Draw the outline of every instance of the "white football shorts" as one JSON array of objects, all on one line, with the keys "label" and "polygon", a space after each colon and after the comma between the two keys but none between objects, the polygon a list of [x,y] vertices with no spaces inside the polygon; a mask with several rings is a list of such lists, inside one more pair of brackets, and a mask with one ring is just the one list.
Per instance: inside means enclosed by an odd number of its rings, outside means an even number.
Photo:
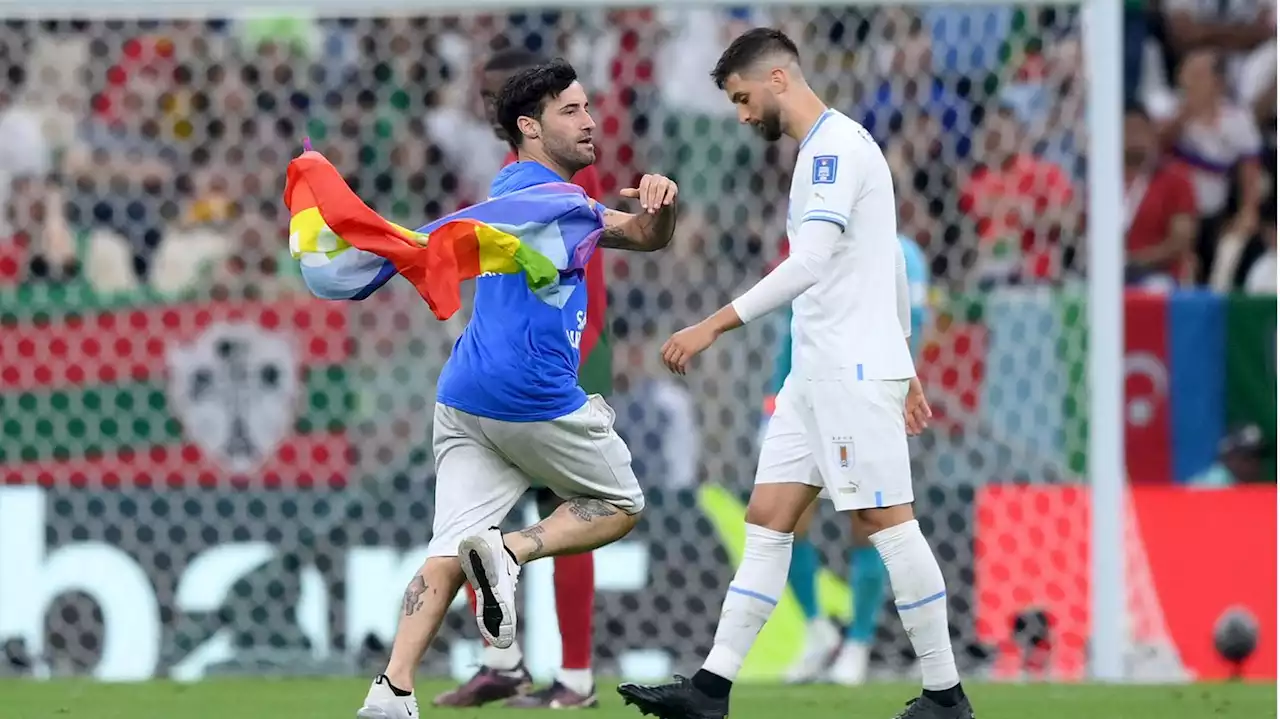
[{"label": "white football shorts", "polygon": [[509,422],[480,417],[437,403],[434,414],[433,447],[436,469],[435,512],[427,556],[455,556],[461,539],[500,523],[530,487],[546,487],[562,498],[589,497],[603,500],[632,515],[644,508],[644,497],[632,468],[630,451],[614,429],[615,412],[600,395],[591,395],[585,405],[561,418],[537,422]]},{"label": "white football shorts", "polygon": [[838,512],[909,504],[914,500],[904,412],[909,380],[816,380],[788,377],[776,400],[776,407],[765,433],[756,473],[756,484],[799,483],[822,488],[821,496],[831,500]]}]

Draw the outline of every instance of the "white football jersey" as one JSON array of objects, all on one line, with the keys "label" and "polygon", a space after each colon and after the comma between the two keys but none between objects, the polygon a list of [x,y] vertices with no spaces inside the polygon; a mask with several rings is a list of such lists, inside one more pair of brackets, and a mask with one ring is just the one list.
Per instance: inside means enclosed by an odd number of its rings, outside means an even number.
[{"label": "white football jersey", "polygon": [[900,246],[896,224],[896,204],[890,170],[878,145],[862,126],[842,113],[827,109],[801,143],[790,190],[787,224],[788,239],[794,252],[802,223],[822,220],[839,226],[843,231],[817,283],[793,301],[793,375],[811,379],[848,379],[891,380],[915,377],[915,370],[898,312],[897,279]]}]

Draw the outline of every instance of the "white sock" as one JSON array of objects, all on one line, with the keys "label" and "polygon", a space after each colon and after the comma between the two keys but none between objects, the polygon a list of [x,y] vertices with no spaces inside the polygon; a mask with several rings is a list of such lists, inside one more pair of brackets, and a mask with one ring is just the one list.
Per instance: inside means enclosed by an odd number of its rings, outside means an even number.
[{"label": "white sock", "polygon": [[782,533],[747,523],[743,558],[724,600],[713,647],[702,668],[731,681],[735,679],[759,632],[770,616],[785,588],[790,563],[793,538],[792,533]]},{"label": "white sock", "polygon": [[920,663],[924,688],[928,690],[948,689],[959,683],[948,627],[946,594],[941,570],[916,521],[912,521],[880,531],[870,537],[887,568],[899,615]]},{"label": "white sock", "polygon": [[576,693],[585,696],[592,693],[593,685],[593,673],[591,669],[566,669],[562,667],[557,671],[557,680],[566,687]]},{"label": "white sock", "polygon": [[508,649],[499,649],[489,645],[485,646],[482,653],[482,664],[487,667],[503,671],[511,671],[520,666],[523,660],[522,650],[517,640]]}]

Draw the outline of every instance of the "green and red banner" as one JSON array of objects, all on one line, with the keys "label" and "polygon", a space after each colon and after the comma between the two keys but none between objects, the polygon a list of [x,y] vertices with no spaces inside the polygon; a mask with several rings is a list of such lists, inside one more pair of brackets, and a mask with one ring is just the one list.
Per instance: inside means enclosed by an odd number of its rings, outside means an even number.
[{"label": "green and red banner", "polygon": [[352,404],[344,365],[352,349],[345,306],[299,295],[270,301],[206,301],[121,307],[82,301],[68,311],[12,312],[5,319],[0,349],[0,483],[169,485],[253,480],[265,484],[344,484],[352,456],[344,425]]}]

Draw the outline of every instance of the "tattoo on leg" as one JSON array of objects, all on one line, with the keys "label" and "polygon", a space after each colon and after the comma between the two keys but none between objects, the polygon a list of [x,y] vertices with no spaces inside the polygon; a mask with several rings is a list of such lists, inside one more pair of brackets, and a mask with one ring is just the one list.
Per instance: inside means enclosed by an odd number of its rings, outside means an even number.
[{"label": "tattoo on leg", "polygon": [[570,511],[575,517],[584,522],[591,522],[594,518],[613,516],[619,512],[616,508],[604,501],[592,498],[573,498],[566,502]]},{"label": "tattoo on leg", "polygon": [[409,584],[404,593],[403,602],[404,616],[411,616],[424,605],[421,600],[422,594],[426,591],[427,586],[425,581],[421,575],[416,575]]},{"label": "tattoo on leg", "polygon": [[534,556],[540,556],[544,548],[544,542],[541,535],[545,533],[545,528],[539,524],[520,531],[520,535],[532,541],[535,545]]}]

